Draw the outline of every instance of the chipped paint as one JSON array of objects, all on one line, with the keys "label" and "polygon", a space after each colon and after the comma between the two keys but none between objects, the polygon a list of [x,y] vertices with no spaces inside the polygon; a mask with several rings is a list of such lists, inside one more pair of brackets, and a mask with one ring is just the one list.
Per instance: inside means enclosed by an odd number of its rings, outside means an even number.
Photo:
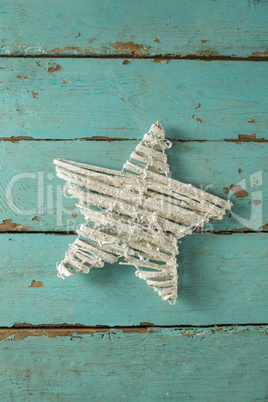
[{"label": "chipped paint", "polygon": [[201,56],[212,57],[219,56],[219,52],[218,51],[206,50],[200,50],[196,52],[197,54]]},{"label": "chipped paint", "polygon": [[264,51],[259,51],[252,53],[250,57],[248,58],[259,57],[268,57],[268,51],[267,49]]},{"label": "chipped paint", "polygon": [[203,120],[202,119],[198,117],[194,114],[193,116],[192,114],[192,117],[194,120],[195,118],[198,123],[203,123]]},{"label": "chipped paint", "polygon": [[31,226],[26,226],[15,223],[13,223],[11,219],[7,219],[2,221],[4,222],[0,224],[0,232],[5,232],[21,230],[26,230],[31,228]]},{"label": "chipped paint", "polygon": [[69,46],[61,49],[59,48],[49,49],[48,48],[47,53],[59,54],[63,54],[71,52],[76,52],[80,54],[89,54],[94,53],[90,51],[85,49],[82,49],[76,46]]},{"label": "chipped paint", "polygon": [[[34,138],[30,136],[13,136],[11,137],[0,137],[0,142],[3,141],[9,141],[13,143],[17,143],[22,140],[33,140]],[[18,111],[21,109],[17,109]]]},{"label": "chipped paint", "polygon": [[149,54],[150,52],[151,46],[145,48],[143,44],[136,44],[132,41],[128,42],[117,42],[111,45],[114,49],[122,51],[122,53],[127,52],[128,54],[128,52],[134,55],[140,55]]},{"label": "chipped paint", "polygon": [[155,58],[154,59],[154,60],[156,63],[167,64],[169,63],[169,59],[166,59],[162,57],[157,57]]},{"label": "chipped paint", "polygon": [[55,72],[61,70],[62,67],[58,64],[56,64],[52,65],[52,66],[48,68],[48,72],[50,73]]},{"label": "chipped paint", "polygon": [[222,188],[224,189],[225,194],[229,194],[229,190],[231,190],[237,199],[238,198],[243,198],[249,195],[248,194],[245,190],[242,189],[240,185],[233,185],[233,184],[228,187],[230,188],[226,187]]},{"label": "chipped paint", "polygon": [[260,200],[253,200],[253,203],[257,206],[261,204],[263,202]]},{"label": "chipped paint", "polygon": [[239,140],[229,139],[224,139],[225,142],[230,142],[238,144],[236,145],[241,145],[245,142],[253,142],[264,143],[268,142],[268,139],[262,138],[257,138],[256,134],[254,133],[250,135],[243,134],[239,134],[238,139]]},{"label": "chipped paint", "polygon": [[38,93],[36,92],[32,92],[32,94],[33,98],[37,99],[38,97]]},{"label": "chipped paint", "polygon": [[158,35],[157,34],[154,41],[157,43],[160,43],[160,39]]},{"label": "chipped paint", "polygon": [[240,185],[233,185],[233,184],[229,186],[230,190],[232,190],[232,191],[236,198],[243,198],[248,196],[248,192],[247,192],[243,189],[242,189]]},{"label": "chipped paint", "polygon": [[30,79],[26,76],[23,76],[17,75],[17,79],[28,80]]},{"label": "chipped paint", "polygon": [[256,140],[256,134],[247,135],[245,134],[239,134],[239,140],[242,141],[249,141]]},{"label": "chipped paint", "polygon": [[247,122],[253,124],[256,123],[254,119],[252,119]]},{"label": "chipped paint", "polygon": [[121,63],[124,65],[130,64],[131,63],[127,60],[125,60]]},{"label": "chipped paint", "polygon": [[145,334],[154,332],[153,328],[130,327],[120,328],[100,328],[96,327],[82,328],[71,328],[64,328],[50,329],[29,329],[25,328],[21,329],[0,329],[0,341],[22,341],[28,337],[38,337],[45,336],[49,338],[64,337],[70,337],[70,339],[78,337],[83,340],[83,335],[95,335],[99,334],[106,335],[120,333],[124,333],[128,334],[135,333],[141,333]]},{"label": "chipped paint", "polygon": [[259,229],[266,230],[268,230],[268,223],[264,225],[259,227]]},{"label": "chipped paint", "polygon": [[30,286],[27,286],[31,288],[34,287],[43,287],[43,283],[41,281],[37,281],[33,280]]},{"label": "chipped paint", "polygon": [[32,218],[33,221],[37,221],[39,219],[38,216],[34,216],[36,217]]}]

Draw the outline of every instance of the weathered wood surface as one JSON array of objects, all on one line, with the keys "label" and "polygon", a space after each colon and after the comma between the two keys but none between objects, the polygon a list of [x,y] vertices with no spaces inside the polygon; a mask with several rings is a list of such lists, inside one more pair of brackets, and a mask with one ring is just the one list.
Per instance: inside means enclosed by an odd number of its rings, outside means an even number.
[{"label": "weathered wood surface", "polygon": [[[17,231],[21,229],[36,231],[73,231],[84,219],[75,206],[77,200],[64,198],[62,189],[65,182],[56,177],[53,159],[58,157],[69,160],[120,170],[139,141],[81,141],[20,141],[16,143],[4,141],[0,143],[1,176],[0,189],[0,231]],[[205,230],[229,231],[236,230],[267,230],[268,216],[268,205],[264,201],[267,197],[268,188],[267,183],[268,172],[267,155],[268,143],[259,143],[247,142],[240,145],[235,143],[209,141],[202,143],[198,142],[182,143],[174,141],[171,149],[167,153],[173,179],[192,184],[222,198],[231,200],[234,204],[230,217],[228,212],[221,221],[213,221],[205,227]]]},{"label": "weathered wood surface", "polygon": [[77,400],[122,401],[159,401],[165,400],[184,401],[188,400],[199,401],[263,401],[267,399],[267,363],[268,354],[267,341],[268,327],[234,327],[232,328],[164,329],[154,328],[137,333],[134,328],[127,331],[115,329],[93,333],[89,330],[43,330],[1,331],[0,335],[2,339],[0,352],[1,360],[5,365],[1,367],[1,387],[0,392],[1,400],[8,401],[52,400],[71,401]]},{"label": "weathered wood surface", "polygon": [[53,1],[49,0],[45,2],[38,0],[32,2],[21,0],[14,2],[6,0],[1,2],[1,26],[0,37],[2,41],[1,54],[10,55],[48,54],[53,55],[111,55],[115,54],[142,55],[212,56],[255,57],[267,56],[267,23],[268,5],[267,1],[249,0],[234,2],[227,0],[192,0],[188,2],[172,0],[162,1],[139,0],[134,2],[81,0],[74,2],[70,0]]},{"label": "weathered wood surface", "polygon": [[105,264],[104,268],[94,269],[88,274],[77,273],[74,277],[63,280],[57,277],[56,262],[60,262],[69,244],[74,241],[75,236],[67,236],[39,234],[1,234],[1,258],[0,262],[1,278],[1,307],[0,326],[10,326],[16,323],[39,324],[57,324],[62,323],[91,325],[138,325],[142,322],[149,322],[158,325],[198,325],[260,323],[268,322],[268,275],[267,234],[263,233],[226,235],[196,234],[185,237],[179,245],[178,268],[179,283],[178,290],[178,300],[175,306],[162,302],[161,298],[148,287],[146,283],[135,276],[135,267]]},{"label": "weathered wood surface", "polygon": [[71,139],[98,136],[114,138],[141,138],[154,121],[160,120],[166,131],[167,138],[187,140],[194,139],[222,140],[227,139],[239,140],[243,136],[250,140],[268,138],[268,100],[266,95],[268,91],[268,81],[264,79],[267,72],[265,63],[248,62],[216,61],[211,62],[188,60],[172,60],[167,64],[157,63],[153,60],[130,60],[129,64],[124,65],[120,59],[0,59],[0,78],[1,98],[0,111],[1,117],[0,138],[25,136],[37,139]]}]

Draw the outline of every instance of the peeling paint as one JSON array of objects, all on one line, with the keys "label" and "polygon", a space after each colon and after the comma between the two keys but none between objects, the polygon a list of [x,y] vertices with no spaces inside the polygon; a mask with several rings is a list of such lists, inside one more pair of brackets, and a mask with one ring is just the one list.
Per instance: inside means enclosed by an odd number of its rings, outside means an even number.
[{"label": "peeling paint", "polygon": [[264,51],[259,51],[252,53],[250,57],[248,58],[257,57],[268,57],[268,50]]},{"label": "peeling paint", "polygon": [[12,223],[12,221],[11,219],[7,219],[2,221],[4,222],[1,224],[0,225],[0,232],[5,232],[21,230],[26,230],[32,227],[30,226],[24,226],[16,223]]},{"label": "peeling paint", "polygon": [[256,140],[256,134],[249,135],[243,134],[239,134],[239,140],[242,141],[249,141]]},{"label": "peeling paint", "polygon": [[253,231],[253,228],[250,228],[246,227],[244,228],[236,229],[235,233],[236,232],[239,232],[237,233],[242,232],[242,233],[245,232],[249,232]]},{"label": "peeling paint", "polygon": [[50,73],[55,72],[61,70],[62,67],[58,64],[54,64],[54,65],[48,68],[48,72]]},{"label": "peeling paint", "polygon": [[28,337],[38,337],[45,336],[49,338],[64,337],[70,337],[70,341],[74,338],[78,338],[83,339],[83,335],[91,335],[104,334],[108,333],[108,335],[113,331],[112,333],[152,333],[154,332],[153,328],[127,327],[118,329],[116,328],[112,330],[111,328],[100,328],[94,327],[92,328],[85,328],[81,329],[77,328],[68,329],[70,328],[48,329],[26,329],[28,328],[20,329],[0,329],[0,341],[22,341]]},{"label": "peeling paint", "polygon": [[43,283],[41,281],[37,281],[33,280],[30,286],[27,286],[31,288],[34,287],[43,287]]},{"label": "peeling paint", "polygon": [[253,202],[256,206],[261,204],[263,202],[260,200],[253,200]]},{"label": "peeling paint", "polygon": [[248,194],[245,190],[242,189],[240,185],[233,185],[233,184],[228,187],[230,188],[226,187],[222,188],[224,189],[225,194],[229,194],[229,190],[233,190],[232,191],[236,198],[243,198],[249,195]]},{"label": "peeling paint", "polygon": [[155,58],[154,59],[154,60],[156,63],[167,64],[169,63],[169,59],[165,59],[161,57],[157,57]]},{"label": "peeling paint", "polygon": [[135,55],[139,55],[146,54],[150,53],[151,46],[145,48],[143,44],[136,44],[132,41],[128,42],[117,42],[111,45],[114,49],[123,51],[124,52],[129,52]]},{"label": "peeling paint", "polygon": [[238,139],[239,140],[229,139],[224,139],[225,143],[226,142],[236,143],[237,145],[241,145],[245,142],[253,142],[264,143],[268,142],[268,139],[262,138],[257,138],[255,133],[254,133],[250,135],[243,134],[239,134]]},{"label": "peeling paint", "polygon": [[259,229],[266,230],[268,230],[268,223],[264,225],[260,227],[259,228]]},{"label": "peeling paint", "polygon": [[[22,140],[32,140],[35,138],[28,136],[13,136],[11,137],[0,137],[0,142],[3,141],[9,141],[13,143],[17,143]],[[17,110],[19,110],[18,108]]]},{"label": "peeling paint", "polygon": [[219,53],[217,51],[207,50],[200,50],[196,52],[198,55],[210,57],[219,56]]},{"label": "peeling paint", "polygon": [[228,187],[231,189],[234,194],[236,198],[243,198],[248,196],[248,193],[244,190],[242,189],[240,185],[233,185],[233,184]]},{"label": "peeling paint", "polygon": [[59,54],[64,53],[72,52],[76,52],[80,54],[88,54],[92,53],[91,51],[84,49],[82,49],[76,46],[69,46],[62,49],[58,48],[51,49],[48,49],[47,53]]},{"label": "peeling paint", "polygon": [[192,114],[192,117],[194,120],[195,118],[198,123],[203,123],[203,120],[202,119],[198,117],[194,114],[193,116]]}]

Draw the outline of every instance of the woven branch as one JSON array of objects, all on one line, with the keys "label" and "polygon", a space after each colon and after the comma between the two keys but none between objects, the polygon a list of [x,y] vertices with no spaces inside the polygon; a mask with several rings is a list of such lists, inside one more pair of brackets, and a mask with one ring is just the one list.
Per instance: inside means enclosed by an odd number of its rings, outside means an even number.
[{"label": "woven branch", "polygon": [[79,200],[77,205],[86,220],[77,231],[78,237],[69,247],[64,259],[58,266],[58,276],[64,278],[72,275],[77,270],[88,274],[91,268],[102,268],[106,262],[112,264],[122,257],[120,264],[131,265],[136,268],[136,276],[142,279],[160,295],[163,300],[175,304],[177,297],[177,264],[176,257],[179,252],[177,244],[178,239],[192,233],[195,228],[204,226],[210,219],[222,219],[226,212],[233,204],[192,186],[172,179],[168,177],[169,167],[165,150],[171,146],[171,142],[165,139],[165,133],[160,123],[158,122],[151,126],[149,131],[131,154],[122,171],[118,171],[59,159],[54,160],[58,177],[66,180],[65,193]]}]

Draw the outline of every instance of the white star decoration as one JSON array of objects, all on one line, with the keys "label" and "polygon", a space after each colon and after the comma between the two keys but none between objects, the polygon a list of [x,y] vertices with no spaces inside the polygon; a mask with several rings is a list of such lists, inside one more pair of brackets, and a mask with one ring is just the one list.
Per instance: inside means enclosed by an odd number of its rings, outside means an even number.
[{"label": "white star decoration", "polygon": [[125,163],[122,171],[118,171],[59,159],[54,160],[58,177],[66,180],[65,190],[70,196],[79,199],[78,206],[86,221],[77,231],[78,237],[69,247],[64,259],[58,266],[58,276],[63,278],[73,275],[74,271],[89,273],[91,268],[102,268],[106,262],[113,264],[122,256],[124,260],[120,264],[131,265],[136,268],[136,276],[142,279],[160,295],[163,300],[175,304],[177,297],[177,265],[176,258],[178,251],[177,240],[192,232],[197,227],[203,227],[211,218],[222,219],[226,209],[230,209],[232,205],[231,201],[226,201],[185,183],[174,180],[167,176],[169,172],[165,150],[173,145],[165,137],[165,133],[160,123],[156,122],[144,136],[131,155],[129,160]]}]

